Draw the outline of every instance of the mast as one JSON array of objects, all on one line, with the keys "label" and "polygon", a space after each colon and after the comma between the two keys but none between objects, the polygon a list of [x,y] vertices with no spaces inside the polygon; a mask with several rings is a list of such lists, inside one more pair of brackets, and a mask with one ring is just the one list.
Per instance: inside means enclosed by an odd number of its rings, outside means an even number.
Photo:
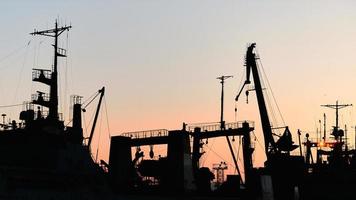
[{"label": "mast", "polygon": [[346,108],[344,107],[352,106],[352,104],[338,104],[338,101],[335,102],[337,103],[333,105],[331,104],[321,105],[322,107],[326,107],[331,108],[336,110],[336,122],[334,123],[336,123],[335,127],[337,131],[339,127],[339,109]]},{"label": "mast", "polygon": [[220,126],[221,130],[225,129],[225,124],[223,116],[224,108],[224,84],[226,79],[234,77],[232,76],[220,76],[222,77],[218,77],[216,78],[222,81],[220,82],[222,86],[221,93],[221,109],[220,122]]},{"label": "mast", "polygon": [[55,24],[55,28],[41,31],[33,30],[35,31],[29,34],[34,35],[39,35],[46,36],[54,38],[54,45],[53,43],[54,51],[54,60],[53,67],[51,71],[50,76],[43,74],[49,70],[44,70],[34,69],[34,72],[38,72],[37,75],[39,75],[32,78],[35,81],[41,82],[50,86],[50,90],[48,102],[47,100],[41,98],[43,93],[39,92],[37,99],[34,99],[33,103],[48,107],[49,113],[47,119],[54,120],[54,121],[58,120],[58,57],[66,57],[66,50],[58,47],[58,38],[64,31],[69,30],[73,26],[66,26],[58,27],[58,23],[56,19]]},{"label": "mast", "polygon": [[[220,123],[220,127],[221,131],[225,130],[225,122],[223,117],[224,103],[224,84],[226,79],[231,78],[234,76],[222,76],[216,78],[222,81],[220,82],[222,86],[221,91],[221,110]],[[243,183],[241,176],[241,174],[238,165],[237,160],[234,153],[232,145],[228,136],[226,136],[226,138],[229,148],[231,154],[234,162],[235,167],[239,174],[241,179],[241,183]],[[248,133],[247,135],[249,136]],[[248,144],[249,146],[249,143]],[[246,174],[245,175],[246,177]]]},{"label": "mast", "polygon": [[[351,104],[339,104],[337,100],[336,103],[337,104],[331,105],[333,104],[320,105],[323,107],[332,108],[330,109],[335,109],[336,111],[336,118],[335,127],[333,133],[336,139],[339,138],[338,132],[339,126],[339,109],[346,108],[344,107],[354,106]],[[342,136],[341,138],[340,136],[340,142],[341,140]]]}]

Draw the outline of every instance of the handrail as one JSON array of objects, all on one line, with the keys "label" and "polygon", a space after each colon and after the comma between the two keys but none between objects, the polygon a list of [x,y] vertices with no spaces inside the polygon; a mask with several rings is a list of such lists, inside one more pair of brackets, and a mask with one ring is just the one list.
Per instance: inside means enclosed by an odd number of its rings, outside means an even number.
[{"label": "handrail", "polygon": [[[221,130],[221,124],[216,122],[214,123],[207,124],[205,123],[201,125],[189,124],[187,126],[187,131],[192,132],[193,132],[195,128],[200,128],[202,132],[207,131],[217,131]],[[250,127],[254,127],[254,122],[252,121],[237,121],[239,122],[225,123],[225,130],[232,129],[236,129],[241,128],[243,127],[243,123],[247,122],[248,123]]]},{"label": "handrail", "polygon": [[150,130],[142,131],[130,132],[122,133],[121,135],[123,136],[132,138],[137,139],[144,138],[155,137],[168,136],[168,132],[170,132],[166,129],[157,129],[155,130]]}]

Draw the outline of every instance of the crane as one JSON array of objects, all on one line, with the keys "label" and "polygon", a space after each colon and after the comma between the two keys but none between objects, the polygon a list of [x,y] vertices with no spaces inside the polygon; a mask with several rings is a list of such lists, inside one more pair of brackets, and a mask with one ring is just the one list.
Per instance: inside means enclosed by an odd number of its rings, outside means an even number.
[{"label": "crane", "polygon": [[91,145],[91,144],[95,129],[97,120],[98,118],[99,113],[101,106],[102,100],[104,96],[105,91],[105,87],[101,87],[103,88],[99,90],[95,96],[82,110],[85,112],[85,108],[100,94],[99,100],[96,111],[94,118],[93,124],[91,130],[90,135],[88,139],[88,143],[87,146],[89,150]]},{"label": "crane", "polygon": [[287,126],[282,136],[278,136],[280,137],[278,141],[274,141],[273,134],[271,124],[268,114],[264,96],[260,77],[256,60],[256,56],[254,52],[255,46],[256,48],[256,43],[252,43],[247,49],[245,60],[246,72],[246,79],[242,87],[236,96],[235,101],[238,101],[239,97],[241,94],[245,86],[251,83],[250,77],[252,73],[256,95],[259,109],[262,128],[265,144],[265,152],[268,160],[270,159],[270,155],[273,154],[279,153],[282,151],[286,151],[288,152],[293,150],[299,146],[293,144],[291,134]]}]

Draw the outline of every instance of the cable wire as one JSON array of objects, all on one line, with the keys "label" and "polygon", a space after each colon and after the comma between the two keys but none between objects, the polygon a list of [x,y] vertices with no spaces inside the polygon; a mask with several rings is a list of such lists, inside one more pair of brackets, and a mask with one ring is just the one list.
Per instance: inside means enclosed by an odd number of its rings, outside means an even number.
[{"label": "cable wire", "polygon": [[285,122],[280,110],[279,106],[276,99],[271,86],[269,81],[267,77],[262,63],[260,59],[259,58],[259,62],[261,66],[262,70],[263,73],[266,78],[267,83],[269,88],[270,88],[271,93],[275,103],[278,111],[282,120],[282,121],[285,126]]},{"label": "cable wire", "polygon": [[22,64],[19,75],[19,79],[16,87],[14,96],[13,101],[16,101],[18,91],[21,83],[22,77],[22,75],[26,61],[28,53],[28,48],[30,44],[31,41],[29,41],[26,46],[26,50]]},{"label": "cable wire", "polygon": [[4,108],[13,107],[21,106],[24,104],[14,104],[10,105],[4,105],[0,106],[0,108]]},{"label": "cable wire", "polygon": [[106,117],[107,126],[109,137],[110,140],[111,138],[111,133],[109,123],[109,119],[107,109],[106,98],[104,94],[104,102]]},{"label": "cable wire", "polygon": [[20,47],[12,51],[8,54],[1,58],[0,59],[0,63],[2,62],[13,55],[25,48],[27,48],[30,44],[32,40],[32,39],[28,41],[26,45]]}]

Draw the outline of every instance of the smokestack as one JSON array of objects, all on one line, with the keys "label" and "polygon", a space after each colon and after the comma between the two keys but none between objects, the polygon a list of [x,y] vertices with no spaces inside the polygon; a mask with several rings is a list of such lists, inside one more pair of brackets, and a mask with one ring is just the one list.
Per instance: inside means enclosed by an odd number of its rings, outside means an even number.
[{"label": "smokestack", "polygon": [[82,127],[82,123],[81,108],[81,104],[75,103],[73,106],[73,118],[72,127],[76,129],[81,129]]}]

